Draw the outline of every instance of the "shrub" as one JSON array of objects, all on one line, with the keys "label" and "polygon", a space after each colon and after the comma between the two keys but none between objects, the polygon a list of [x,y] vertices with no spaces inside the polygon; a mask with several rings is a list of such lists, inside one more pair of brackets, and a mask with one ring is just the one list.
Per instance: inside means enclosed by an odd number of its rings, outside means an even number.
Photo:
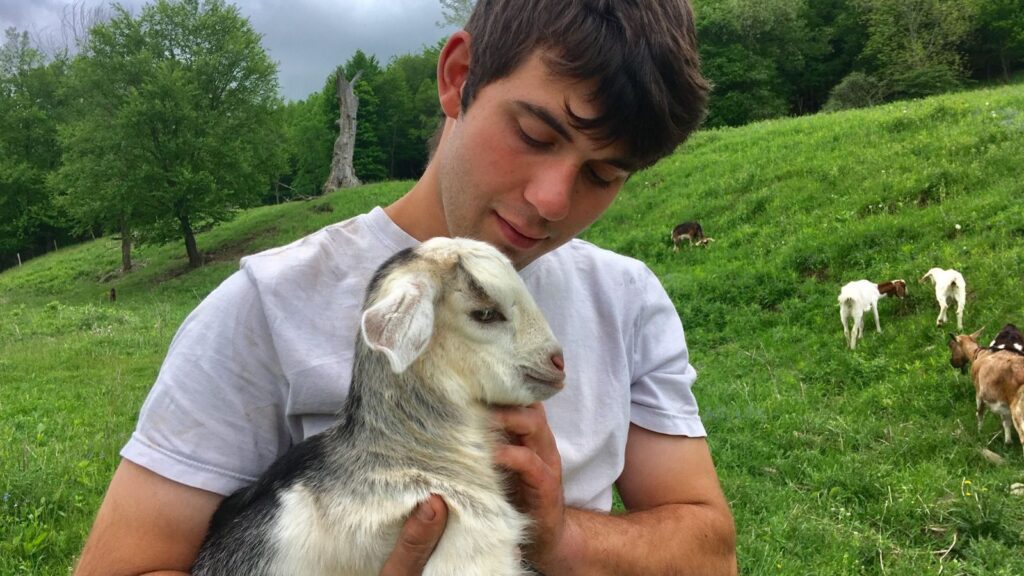
[{"label": "shrub", "polygon": [[886,98],[886,91],[882,83],[876,78],[862,72],[852,72],[831,90],[828,100],[823,108],[826,111],[834,111],[857,108],[869,107],[883,102]]}]

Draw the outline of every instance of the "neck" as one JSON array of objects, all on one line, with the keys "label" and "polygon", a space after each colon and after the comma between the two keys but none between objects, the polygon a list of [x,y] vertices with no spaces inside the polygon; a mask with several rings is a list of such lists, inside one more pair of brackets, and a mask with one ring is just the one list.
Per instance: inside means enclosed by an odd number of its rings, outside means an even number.
[{"label": "neck", "polygon": [[883,297],[891,295],[898,295],[898,285],[890,281],[878,284],[877,283],[877,287],[881,296]]},{"label": "neck", "polygon": [[978,352],[981,348],[975,340],[971,338],[963,338],[961,341],[961,348],[965,355],[972,361],[974,360]]},{"label": "neck", "polygon": [[358,344],[349,398],[343,409],[344,428],[350,433],[361,434],[411,450],[442,448],[452,453],[467,450],[481,450],[488,454],[491,436],[487,411],[483,405],[466,398],[454,397],[441,386],[431,385],[418,375],[415,365],[401,374],[393,374],[383,356]]},{"label": "neck", "polygon": [[436,237],[449,235],[441,201],[438,176],[439,164],[437,156],[428,164],[425,172],[408,192],[383,210],[404,231],[418,240],[423,241]]}]

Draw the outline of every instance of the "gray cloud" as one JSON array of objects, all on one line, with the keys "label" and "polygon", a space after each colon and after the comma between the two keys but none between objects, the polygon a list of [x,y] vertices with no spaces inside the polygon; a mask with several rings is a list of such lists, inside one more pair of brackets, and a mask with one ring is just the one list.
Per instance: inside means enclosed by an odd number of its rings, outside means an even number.
[{"label": "gray cloud", "polygon": [[[283,96],[288,99],[301,99],[322,88],[327,76],[358,49],[376,56],[383,65],[397,55],[420,52],[424,46],[432,45],[452,32],[452,28],[439,28],[436,23],[442,19],[440,3],[435,0],[234,0],[240,12],[263,37],[264,48],[278,64],[279,80]],[[61,41],[61,15],[74,2],[70,0],[0,0],[0,28],[14,27],[21,31],[27,31],[43,44],[52,46]],[[137,14],[146,2],[142,0],[123,0],[119,3]],[[85,7],[94,7],[102,4],[85,0]]]}]

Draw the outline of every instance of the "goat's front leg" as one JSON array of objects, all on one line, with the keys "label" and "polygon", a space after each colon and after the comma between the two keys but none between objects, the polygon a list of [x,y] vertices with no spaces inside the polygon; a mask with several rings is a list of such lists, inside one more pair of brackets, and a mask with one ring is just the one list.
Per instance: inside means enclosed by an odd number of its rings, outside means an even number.
[{"label": "goat's front leg", "polygon": [[878,333],[881,333],[882,331],[880,327],[879,314],[877,304],[873,307],[874,318],[876,325],[876,329]]},{"label": "goat's front leg", "polygon": [[985,411],[985,404],[981,397],[976,397],[976,410],[977,428],[980,435],[982,428],[982,422]]}]

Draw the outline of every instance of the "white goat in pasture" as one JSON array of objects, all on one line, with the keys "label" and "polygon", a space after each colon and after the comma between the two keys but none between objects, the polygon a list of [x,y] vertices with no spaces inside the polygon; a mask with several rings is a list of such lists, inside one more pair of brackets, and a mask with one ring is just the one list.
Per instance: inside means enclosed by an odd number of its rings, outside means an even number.
[{"label": "white goat in pasture", "polygon": [[[844,332],[844,340],[848,342],[850,348],[854,349],[859,338],[863,336],[863,314],[867,311],[873,311],[877,331],[881,333],[877,303],[880,298],[891,294],[901,298],[906,295],[906,283],[902,280],[894,280],[878,284],[868,280],[857,280],[843,286],[838,297],[840,309],[840,316]],[[852,317],[852,327],[847,325]]]},{"label": "white goat in pasture", "polygon": [[947,321],[947,301],[950,296],[955,298],[957,305],[957,329],[963,331],[963,315],[966,299],[966,283],[961,273],[953,269],[945,269],[937,268],[932,268],[920,279],[922,283],[929,278],[934,282],[936,298],[940,307],[940,311],[935,323],[938,327]]},{"label": "white goat in pasture", "polygon": [[562,352],[541,312],[507,258],[491,246],[474,240],[437,238],[392,256],[378,271],[369,285],[356,346],[351,389],[336,425],[292,447],[253,484],[226,498],[212,517],[211,528],[191,572],[195,576],[378,576],[409,513],[432,494],[443,496],[449,511],[446,529],[422,572],[423,576],[522,576],[529,573],[521,564],[519,546],[526,544],[528,518],[506,500],[502,474],[491,463],[498,436],[493,430],[488,405],[524,405],[546,399],[562,387],[565,375]]}]

